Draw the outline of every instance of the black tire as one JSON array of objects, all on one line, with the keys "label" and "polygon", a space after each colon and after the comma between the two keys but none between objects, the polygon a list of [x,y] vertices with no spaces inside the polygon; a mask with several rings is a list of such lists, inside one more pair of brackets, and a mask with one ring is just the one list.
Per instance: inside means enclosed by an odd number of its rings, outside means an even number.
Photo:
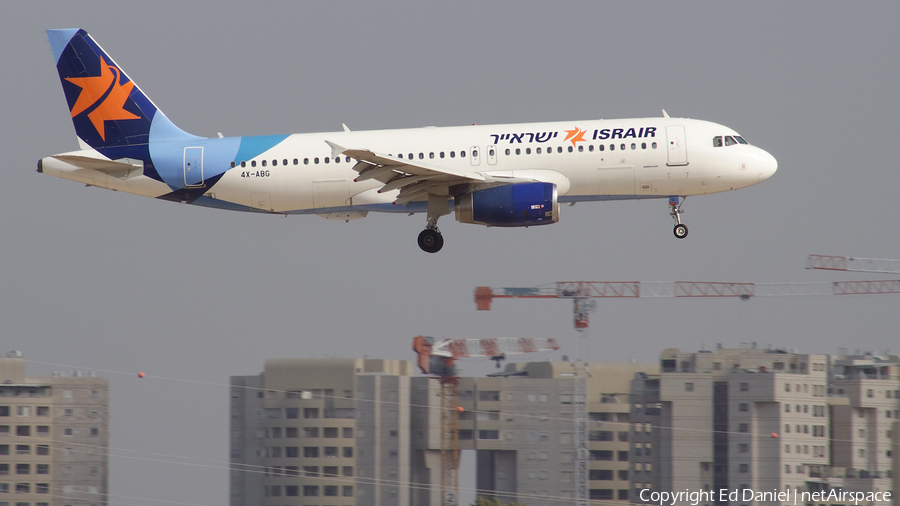
[{"label": "black tire", "polygon": [[688,228],[683,224],[679,224],[674,227],[673,232],[676,238],[683,239],[688,235]]},{"label": "black tire", "polygon": [[424,229],[419,235],[417,241],[420,248],[424,251],[430,253],[436,253],[442,249],[444,241],[442,235],[437,231],[430,229]]}]

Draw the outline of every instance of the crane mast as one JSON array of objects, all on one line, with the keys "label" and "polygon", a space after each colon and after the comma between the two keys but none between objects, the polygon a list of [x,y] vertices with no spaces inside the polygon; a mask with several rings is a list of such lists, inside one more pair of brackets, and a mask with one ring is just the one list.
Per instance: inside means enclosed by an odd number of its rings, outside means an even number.
[{"label": "crane mast", "polygon": [[455,362],[458,358],[488,357],[498,363],[509,355],[556,350],[560,349],[554,338],[496,338],[474,339],[446,339],[440,340],[430,337],[418,336],[413,339],[413,349],[418,355],[418,366],[423,373],[430,375],[439,382],[441,489],[442,506],[458,506],[459,478],[458,474],[459,458],[459,378],[456,373]]}]

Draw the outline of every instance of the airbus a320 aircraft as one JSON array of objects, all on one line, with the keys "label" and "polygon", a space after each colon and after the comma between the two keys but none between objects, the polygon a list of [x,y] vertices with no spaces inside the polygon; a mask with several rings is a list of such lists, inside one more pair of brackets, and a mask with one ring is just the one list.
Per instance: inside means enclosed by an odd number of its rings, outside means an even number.
[{"label": "airbus a320 aircraft", "polygon": [[434,254],[444,246],[437,219],[453,212],[458,222],[503,227],[524,227],[557,223],[560,203],[657,198],[668,199],[675,237],[684,238],[689,230],[680,220],[684,197],[735,190],[759,183],[776,173],[777,162],[768,152],[750,145],[731,128],[710,122],[668,117],[650,118],[369,131],[302,134],[207,138],[190,135],[174,125],[83,29],[47,30],[53,54],[81,149],[40,159],[37,171],[90,185],[161,199],[223,209],[278,214],[313,214],[330,219],[350,220],[365,217],[369,212],[426,213],[426,228],[417,236],[420,249]]}]

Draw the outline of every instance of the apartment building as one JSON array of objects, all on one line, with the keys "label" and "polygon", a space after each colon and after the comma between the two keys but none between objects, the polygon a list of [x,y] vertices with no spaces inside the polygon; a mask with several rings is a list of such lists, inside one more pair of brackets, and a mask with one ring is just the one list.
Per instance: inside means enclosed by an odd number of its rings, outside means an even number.
[{"label": "apartment building", "polygon": [[25,361],[20,352],[12,352],[0,358],[0,506],[95,506],[108,504],[108,400],[109,386],[107,380],[78,372],[56,373],[49,377],[28,377],[25,373]]},{"label": "apartment building", "polygon": [[833,456],[828,478],[829,486],[855,490],[900,490],[891,483],[896,469],[893,456],[893,443],[900,438],[894,426],[900,418],[900,357],[864,354],[836,357],[832,366],[832,397],[846,399],[846,403],[832,406],[831,415],[831,432]]},{"label": "apartment building", "polygon": [[[789,353],[782,350],[748,348],[683,353],[676,349],[664,350],[660,357],[661,372],[657,375],[637,375],[632,383],[632,491],[639,499],[641,490],[784,490],[815,491],[820,489],[830,463],[828,375],[829,356],[824,355]],[[645,427],[658,428],[648,434]]]},{"label": "apartment building", "polygon": [[[575,444],[574,366],[569,362],[532,362],[520,364],[509,364],[503,373],[478,378],[462,377],[459,384],[459,404],[461,408],[459,427],[460,449],[477,451],[476,487],[479,495],[507,502],[515,501],[533,506],[571,505],[575,492],[576,449]],[[589,498],[608,504],[629,504],[629,438],[630,422],[629,381],[636,373],[655,374],[659,368],[654,365],[596,363],[587,368],[588,427],[589,441],[588,470]],[[419,505],[440,505],[439,419],[434,405],[438,398],[439,383],[429,378],[417,377],[412,382],[413,472],[411,479],[415,485],[413,503]]]},{"label": "apartment building", "polygon": [[412,366],[410,361],[326,358],[322,359],[278,359],[266,361],[264,372],[256,376],[231,376],[231,454],[230,505],[235,506],[354,506],[409,505],[410,449],[409,445],[410,423],[409,403]]}]

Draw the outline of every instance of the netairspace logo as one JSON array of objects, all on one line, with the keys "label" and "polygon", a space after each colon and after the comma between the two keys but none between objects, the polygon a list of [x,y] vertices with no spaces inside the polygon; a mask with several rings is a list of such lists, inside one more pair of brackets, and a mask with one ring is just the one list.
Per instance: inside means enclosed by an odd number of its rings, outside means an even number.
[{"label": "netairspace logo", "polygon": [[641,489],[639,496],[642,502],[648,502],[662,506],[673,506],[677,503],[688,503],[692,506],[697,506],[702,502],[773,502],[798,504],[802,505],[812,502],[840,502],[851,503],[855,505],[875,503],[891,503],[891,492],[856,492],[835,490],[812,492],[803,492],[796,490],[777,491],[755,491],[751,489],[740,489],[736,490],[720,489],[717,494],[711,490],[700,490],[692,491],[688,489],[676,492],[658,492],[647,489]]}]

